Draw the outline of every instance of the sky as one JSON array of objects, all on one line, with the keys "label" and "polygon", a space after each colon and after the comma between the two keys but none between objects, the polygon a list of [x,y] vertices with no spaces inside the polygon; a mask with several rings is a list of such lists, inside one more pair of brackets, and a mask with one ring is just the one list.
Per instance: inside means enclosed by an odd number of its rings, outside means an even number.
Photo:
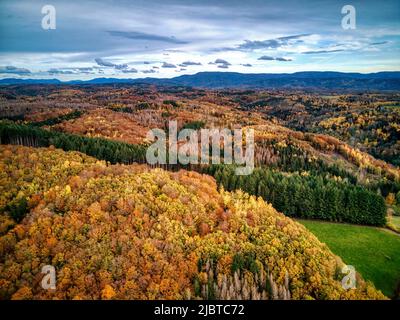
[{"label": "sky", "polygon": [[[88,79],[101,77],[132,78],[156,77],[167,78],[204,71],[226,71],[248,73],[291,73],[301,71],[330,71],[357,72],[400,71],[400,0],[374,1],[364,0],[358,1],[348,0],[344,1],[240,0],[201,1],[193,0],[105,0],[101,1],[81,0],[0,0],[0,78],[57,78],[61,80]],[[352,5],[355,10],[355,29],[342,28],[342,20],[348,12],[341,13],[344,5]],[[41,9],[46,5],[52,5],[55,10],[55,29],[44,29],[41,22],[47,16]]]}]

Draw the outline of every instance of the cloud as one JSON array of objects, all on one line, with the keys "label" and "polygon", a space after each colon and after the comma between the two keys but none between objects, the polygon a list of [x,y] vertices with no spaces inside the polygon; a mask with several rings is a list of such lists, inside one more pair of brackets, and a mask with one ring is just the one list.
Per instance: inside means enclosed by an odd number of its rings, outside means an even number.
[{"label": "cloud", "polygon": [[127,38],[127,39],[136,40],[154,41],[170,43],[177,44],[187,44],[188,42],[176,39],[176,38],[172,36],[170,37],[163,36],[132,31],[108,31],[109,34],[113,36]]},{"label": "cloud", "polygon": [[116,68],[114,69],[120,70],[124,70],[129,68],[127,64],[120,64],[122,65],[117,65],[113,66]]},{"label": "cloud", "polygon": [[264,55],[264,56],[259,57],[258,60],[264,60],[271,61],[276,59],[273,57]]},{"label": "cloud", "polygon": [[176,65],[170,63],[164,62],[161,67],[164,68],[176,68]]},{"label": "cloud", "polygon": [[248,67],[252,67],[252,64],[248,63],[244,63],[246,64],[240,64],[243,66]]},{"label": "cloud", "polygon": [[178,49],[166,49],[163,51],[167,52],[176,53],[180,53],[185,52],[185,51]]},{"label": "cloud", "polygon": [[[37,12],[37,6],[28,1],[0,0],[0,32],[4,45],[0,49],[0,66],[15,66],[28,68],[35,77],[48,76],[47,69],[56,68],[60,74],[70,72],[64,66],[97,66],[95,70],[69,70],[76,73],[76,78],[87,79],[86,72],[101,73],[126,76],[123,71],[133,67],[140,71],[157,65],[161,74],[167,76],[175,69],[161,68],[164,60],[177,65],[176,69],[185,68],[183,62],[201,62],[203,67],[187,66],[188,74],[197,69],[227,71],[234,68],[225,64],[207,63],[221,56],[245,72],[290,72],[314,69],[320,70],[359,71],[399,70],[399,58],[397,54],[399,46],[398,0],[388,0],[385,6],[371,0],[363,2],[363,27],[354,32],[344,32],[340,27],[340,9],[334,2],[326,1],[320,4],[313,0],[307,5],[293,0],[283,1],[235,1],[165,0],[143,1],[105,0],[98,5],[91,1],[80,2],[57,0],[57,11],[62,12],[63,24],[69,28],[58,28],[56,37],[49,40],[49,32],[37,32],[38,18],[31,12]],[[294,59],[292,63],[276,60],[258,62],[257,58],[264,55]],[[22,70],[7,70],[2,72],[28,74]],[[345,52],[352,52],[353,56],[343,57]],[[94,62],[94,58],[101,58],[98,65]],[[170,53],[170,57],[163,56],[163,52]],[[247,61],[253,67],[246,67]],[[341,48],[344,52],[335,51]],[[0,76],[7,77],[7,73]]]},{"label": "cloud", "polygon": [[223,59],[218,58],[218,60],[217,58],[214,62],[210,62],[207,64],[212,65],[217,65],[218,67],[219,68],[224,69],[228,69],[231,64],[227,61]]},{"label": "cloud", "polygon": [[289,58],[277,57],[274,59],[277,61],[283,61],[288,62],[286,61],[291,61],[293,60]]},{"label": "cloud", "polygon": [[5,74],[17,74],[21,75],[26,74],[31,74],[31,71],[25,68],[20,68],[13,66],[0,66],[0,73]]},{"label": "cloud", "polygon": [[297,34],[299,35],[294,35],[282,37],[277,38],[277,40],[281,41],[283,42],[292,40],[297,39],[304,37],[310,36],[312,34]]},{"label": "cloud", "polygon": [[50,75],[66,75],[89,74],[97,74],[97,72],[95,71],[99,71],[99,74],[101,70],[96,70],[94,69],[97,67],[73,67],[71,68],[52,68],[47,71]]},{"label": "cloud", "polygon": [[116,66],[115,64],[104,60],[100,58],[96,58],[94,59],[96,63],[100,66],[110,67],[114,67]]},{"label": "cloud", "polygon": [[182,63],[178,66],[184,67],[191,66],[199,66],[203,65],[199,62],[186,61]]},{"label": "cloud", "polygon": [[305,54],[325,54],[341,52],[347,51],[348,52],[352,51],[357,52],[365,51],[378,50],[379,49],[374,47],[390,43],[390,41],[379,41],[371,42],[365,39],[358,40],[354,40],[349,40],[329,46],[316,48],[315,50],[301,51],[298,53]]},{"label": "cloud", "polygon": [[51,75],[71,75],[76,73],[71,70],[61,70],[54,68],[47,70],[47,72]]},{"label": "cloud", "polygon": [[223,59],[216,59],[214,62],[214,64],[220,64],[228,66],[231,65],[229,62]]},{"label": "cloud", "polygon": [[80,68],[75,68],[75,70],[77,70],[82,73],[87,74],[94,74],[95,72],[94,73],[95,69],[94,71],[95,68],[89,67],[78,67]]},{"label": "cloud", "polygon": [[300,35],[296,35],[274,38],[276,39],[261,40],[263,41],[255,40],[257,41],[246,40],[241,44],[237,46],[237,49],[244,50],[268,49],[276,49],[283,46],[286,46],[292,43],[292,40],[296,40],[296,43],[298,43],[300,38],[309,36],[312,34],[298,34]]},{"label": "cloud", "polygon": [[138,70],[134,68],[128,68],[130,69],[125,69],[121,71],[124,73],[138,73]]},{"label": "cloud", "polygon": [[301,52],[304,54],[319,54],[332,53],[346,51],[343,49],[335,49],[333,50],[323,50],[309,51]]},{"label": "cloud", "polygon": [[380,45],[386,44],[390,42],[387,41],[383,41],[379,42],[374,42],[370,44],[371,46]]},{"label": "cloud", "polygon": [[288,62],[286,61],[291,61],[293,60],[289,58],[277,57],[267,56],[266,55],[259,57],[258,60],[271,61],[281,61]]},{"label": "cloud", "polygon": [[157,72],[153,69],[149,69],[147,70],[146,70],[140,71],[145,74],[155,73]]},{"label": "cloud", "polygon": [[129,66],[126,64],[115,64],[111,62],[104,60],[101,58],[95,58],[95,62],[100,66],[109,67],[111,67],[117,70],[123,71],[124,73],[124,70],[128,70]]}]

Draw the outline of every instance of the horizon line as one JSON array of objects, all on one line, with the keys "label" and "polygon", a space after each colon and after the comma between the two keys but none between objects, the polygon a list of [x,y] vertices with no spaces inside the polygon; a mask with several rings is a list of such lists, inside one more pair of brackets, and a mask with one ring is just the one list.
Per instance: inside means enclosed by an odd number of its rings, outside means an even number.
[{"label": "horizon line", "polygon": [[194,76],[200,74],[208,73],[215,74],[229,74],[252,75],[291,75],[305,73],[331,73],[348,74],[371,75],[383,73],[400,73],[400,70],[385,70],[373,72],[349,72],[341,71],[323,70],[325,71],[318,70],[316,71],[311,70],[307,71],[283,72],[273,72],[269,73],[261,72],[246,72],[224,71],[200,71],[196,73],[190,74],[184,74],[171,77],[150,77],[126,78],[122,78],[117,76],[103,77],[95,77],[88,79],[84,80],[80,79],[62,80],[56,77],[48,78],[38,77],[40,78],[26,77],[7,77],[1,78],[0,76],[0,81],[7,80],[55,80],[59,81],[63,83],[74,82],[86,82],[99,79],[112,79],[130,81],[128,80],[133,80],[133,81],[150,79],[161,80],[170,80],[181,77],[186,76]]}]

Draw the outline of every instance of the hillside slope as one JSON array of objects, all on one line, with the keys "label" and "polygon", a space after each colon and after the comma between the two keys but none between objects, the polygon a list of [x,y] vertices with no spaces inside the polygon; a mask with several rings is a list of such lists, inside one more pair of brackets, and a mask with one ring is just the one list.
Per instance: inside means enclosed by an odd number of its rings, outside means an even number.
[{"label": "hillside slope", "polygon": [[[139,166],[107,165],[94,159],[75,152],[65,152],[51,148],[32,148],[13,146],[0,146],[0,189],[1,193],[0,260],[0,299],[81,299],[187,299],[191,298],[246,299],[379,299],[386,298],[359,277],[357,290],[344,290],[340,284],[342,262],[301,225],[273,209],[271,205],[241,192],[218,191],[213,178],[193,172],[181,171],[175,173]],[[51,264],[57,270],[57,290],[43,290],[40,286],[42,266]]]}]

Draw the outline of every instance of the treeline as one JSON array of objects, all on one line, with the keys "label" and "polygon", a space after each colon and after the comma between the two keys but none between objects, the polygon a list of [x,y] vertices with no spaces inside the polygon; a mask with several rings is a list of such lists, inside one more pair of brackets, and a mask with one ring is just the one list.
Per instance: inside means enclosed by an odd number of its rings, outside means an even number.
[{"label": "treeline", "polygon": [[[390,193],[396,193],[400,192],[400,181],[383,178],[378,181],[373,180],[369,181],[346,170],[337,164],[328,164],[321,159],[313,156],[292,143],[290,137],[284,145],[275,140],[266,141],[260,142],[256,147],[255,160],[257,168],[267,166],[271,168],[286,172],[300,172],[304,171],[308,172],[312,175],[320,175],[325,176],[338,177],[345,182],[364,187],[385,197]],[[368,171],[368,168],[362,170]]]},{"label": "treeline", "polygon": [[303,218],[321,219],[331,221],[382,226],[386,224],[386,207],[383,197],[365,188],[325,177],[321,175],[290,173],[292,174],[282,173],[266,168],[256,168],[251,175],[245,176],[235,175],[234,167],[225,165],[213,165],[204,169],[204,173],[210,174],[227,190],[241,189],[249,194],[260,196],[265,200],[273,205],[273,207],[289,216]]},{"label": "treeline", "polygon": [[130,107],[108,107],[110,108],[106,108],[112,111],[124,113],[129,113],[131,114],[135,111]]},{"label": "treeline", "polygon": [[66,151],[78,151],[101,160],[106,160],[113,164],[118,163],[130,164],[136,162],[141,163],[145,162],[146,149],[145,146],[128,144],[126,143],[108,140],[101,138],[92,138],[54,131],[45,130],[38,127],[27,125],[21,125],[10,122],[1,121],[0,124],[0,144],[9,144],[22,145],[32,147],[47,147],[51,145]]},{"label": "treeline", "polygon": [[58,116],[58,117],[51,118],[41,121],[35,122],[31,122],[30,125],[37,126],[50,126],[58,124],[64,121],[66,121],[78,118],[84,113],[81,111],[76,110],[67,114]]},{"label": "treeline", "polygon": [[281,145],[278,140],[263,141],[258,143],[256,153],[256,162],[257,166],[262,166],[266,165],[269,167],[275,168],[282,171],[289,172],[309,171],[313,174],[328,174],[342,178],[353,184],[357,184],[357,178],[349,172],[341,168],[336,164],[328,164],[322,160],[314,157],[292,143],[290,137],[285,145]]},{"label": "treeline", "polygon": [[[64,115],[61,115],[57,117],[47,119],[42,121],[32,122],[28,123],[31,125],[40,127],[48,125],[49,126],[55,125],[60,123],[62,122],[78,118],[84,113],[81,111],[76,110],[71,112]],[[0,116],[0,120],[8,120],[16,122],[17,121],[24,121],[28,120],[26,119],[24,114],[17,114],[19,115],[7,116]]]},{"label": "treeline", "polygon": [[205,127],[205,122],[203,121],[193,121],[191,122],[185,123],[181,129],[181,130],[186,129],[199,130]]},{"label": "treeline", "polygon": [[25,118],[24,114],[19,114],[15,115],[10,115],[0,116],[0,120],[4,120],[17,121],[24,121],[25,119]]},{"label": "treeline", "polygon": [[[46,130],[29,124],[28,125],[18,124],[8,121],[0,121],[0,144],[6,144],[21,145],[31,147],[47,147],[51,145],[65,151],[78,151],[101,160],[109,161],[112,164],[117,164],[146,163],[146,154],[147,146],[143,145],[132,144],[100,138],[87,137],[63,132]],[[163,164],[149,165],[151,167],[156,167],[171,171],[178,171],[182,169],[200,171],[200,165],[183,165],[179,164]],[[167,155],[167,163],[168,163],[168,153]]]}]

